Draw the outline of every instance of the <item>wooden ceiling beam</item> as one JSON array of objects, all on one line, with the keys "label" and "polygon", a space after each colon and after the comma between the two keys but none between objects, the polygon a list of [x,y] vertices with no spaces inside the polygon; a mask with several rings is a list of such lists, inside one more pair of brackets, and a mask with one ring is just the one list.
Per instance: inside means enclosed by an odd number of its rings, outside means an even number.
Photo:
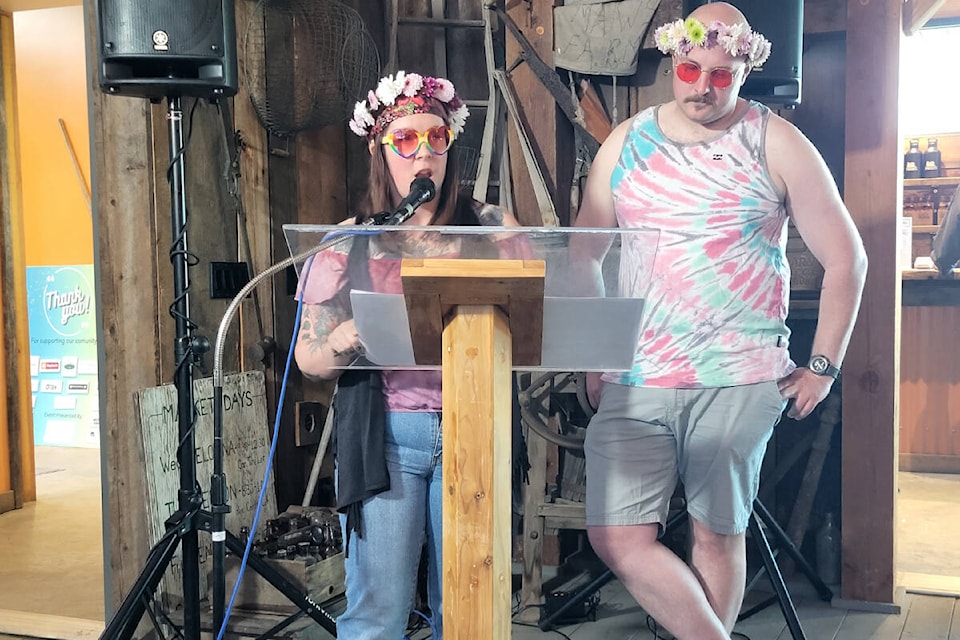
[{"label": "wooden ceiling beam", "polygon": [[904,32],[908,35],[913,35],[923,27],[937,12],[941,7],[945,4],[946,0],[907,0],[903,5],[903,26]]}]

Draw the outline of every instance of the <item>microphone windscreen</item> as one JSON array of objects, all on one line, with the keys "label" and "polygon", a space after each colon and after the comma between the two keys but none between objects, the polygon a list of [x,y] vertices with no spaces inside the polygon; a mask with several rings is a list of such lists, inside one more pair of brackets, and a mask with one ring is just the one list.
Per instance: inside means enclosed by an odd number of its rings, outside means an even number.
[{"label": "microphone windscreen", "polygon": [[436,188],[431,178],[421,176],[414,179],[411,184],[410,189],[410,194],[423,194],[417,198],[421,204],[431,201],[436,195]]}]

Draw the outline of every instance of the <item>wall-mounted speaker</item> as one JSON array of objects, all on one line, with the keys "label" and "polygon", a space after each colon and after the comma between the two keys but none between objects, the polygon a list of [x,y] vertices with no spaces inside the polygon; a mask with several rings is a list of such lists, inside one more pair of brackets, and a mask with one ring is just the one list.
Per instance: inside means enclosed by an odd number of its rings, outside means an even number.
[{"label": "wall-mounted speaker", "polygon": [[[801,68],[803,32],[803,0],[730,0],[730,4],[734,5],[744,14],[754,31],[761,32],[772,44],[771,55],[764,65],[753,70],[747,78],[740,92],[741,97],[753,99],[774,106],[796,107],[801,102]],[[687,15],[697,7],[708,4],[708,0],[683,0],[683,16]]]},{"label": "wall-mounted speaker", "polygon": [[212,98],[234,95],[237,91],[237,57],[234,0],[99,0],[99,83],[103,91],[114,94],[155,99],[171,96],[185,96]]}]

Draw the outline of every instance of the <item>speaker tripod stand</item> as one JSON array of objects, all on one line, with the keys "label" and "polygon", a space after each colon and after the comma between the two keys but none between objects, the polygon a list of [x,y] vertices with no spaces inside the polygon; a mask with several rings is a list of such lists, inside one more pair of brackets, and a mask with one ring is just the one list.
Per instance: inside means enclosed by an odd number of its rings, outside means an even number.
[{"label": "speaker tripod stand", "polygon": [[[175,354],[175,384],[177,395],[179,485],[177,510],[165,523],[165,532],[149,552],[145,565],[100,637],[107,640],[132,638],[145,612],[157,624],[155,615],[148,605],[178,548],[182,550],[183,637],[187,640],[198,640],[201,633],[199,547],[199,531],[211,532],[216,547],[225,547],[238,556],[244,555],[245,545],[224,528],[224,518],[230,509],[226,501],[227,487],[222,465],[222,420],[214,420],[214,469],[210,487],[210,511],[202,510],[203,496],[197,481],[194,429],[194,406],[192,367],[209,345],[207,339],[194,335],[196,326],[189,318],[189,268],[196,257],[188,251],[183,157],[184,153],[181,100],[179,96],[167,97],[168,107],[170,162],[167,175],[170,180],[173,246],[170,252],[174,278],[174,300],[171,311],[176,327]],[[251,553],[248,559],[249,566],[326,631],[336,636],[335,619],[263,559]],[[215,631],[219,631],[224,619],[223,561],[214,556],[213,622]],[[222,413],[222,389],[214,388],[214,414]]]},{"label": "speaker tripod stand", "polygon": [[[759,499],[754,499],[754,508],[749,520],[748,529],[761,557],[765,570],[775,591],[775,596],[739,614],[738,622],[758,612],[775,601],[779,604],[791,636],[795,640],[807,640],[800,623],[794,604],[787,588],[769,540],[762,526],[767,527],[780,548],[784,549],[809,580],[822,600],[830,602],[834,593],[820,578]],[[570,595],[564,604],[539,621],[538,627],[544,631],[551,630],[563,615],[585,600],[615,577],[611,569],[606,569],[597,577]],[[665,528],[667,532],[674,529],[686,520],[688,515],[685,510],[670,519]]]}]

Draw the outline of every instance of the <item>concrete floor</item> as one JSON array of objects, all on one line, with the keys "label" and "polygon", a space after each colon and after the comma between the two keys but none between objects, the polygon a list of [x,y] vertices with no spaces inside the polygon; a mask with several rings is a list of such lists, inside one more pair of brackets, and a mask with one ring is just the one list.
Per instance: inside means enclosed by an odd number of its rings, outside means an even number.
[{"label": "concrete floor", "polygon": [[[104,625],[99,450],[38,446],[37,453],[38,501],[0,516],[0,639],[15,637],[90,638],[98,636]],[[910,638],[914,640],[960,640],[960,607],[956,596],[960,591],[960,546],[955,543],[956,524],[960,524],[960,477],[937,474],[901,474],[901,493],[898,503],[900,552],[899,583],[907,587],[899,616],[859,612],[833,607],[819,600],[802,576],[790,582],[790,589],[808,639],[858,640]],[[601,588],[597,620],[566,625],[555,631],[542,631],[535,625],[516,623],[511,627],[513,639],[568,638],[575,640],[644,640],[656,637],[647,628],[646,616],[616,580]],[[791,638],[779,608],[773,605],[737,625],[737,630],[752,640]],[[314,625],[295,637],[330,637]],[[748,598],[757,599],[767,594],[765,580]],[[411,640],[426,638],[428,633],[412,634]]]}]

